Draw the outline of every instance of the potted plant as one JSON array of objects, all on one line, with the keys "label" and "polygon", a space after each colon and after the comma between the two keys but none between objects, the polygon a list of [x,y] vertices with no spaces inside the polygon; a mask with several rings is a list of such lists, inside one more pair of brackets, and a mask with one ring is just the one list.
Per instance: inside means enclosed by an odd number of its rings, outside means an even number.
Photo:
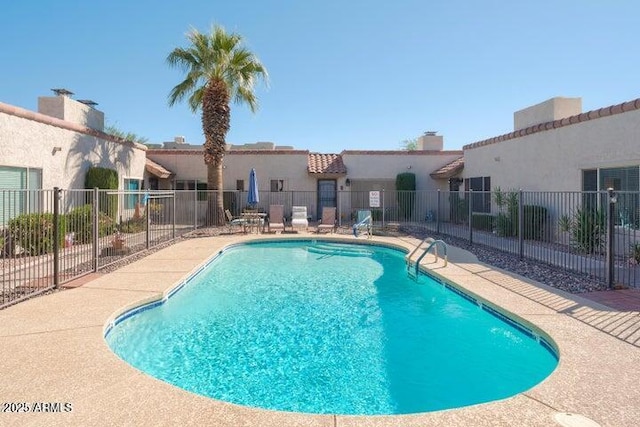
[{"label": "potted plant", "polygon": [[112,243],[112,247],[116,250],[121,250],[124,248],[125,244],[125,238],[123,234],[121,234],[119,230],[116,230],[116,231],[113,237]]}]

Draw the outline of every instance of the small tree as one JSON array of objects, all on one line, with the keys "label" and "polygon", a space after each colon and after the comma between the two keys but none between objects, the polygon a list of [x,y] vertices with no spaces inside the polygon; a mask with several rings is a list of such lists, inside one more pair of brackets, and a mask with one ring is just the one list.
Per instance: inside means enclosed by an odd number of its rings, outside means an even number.
[{"label": "small tree", "polygon": [[417,150],[418,146],[418,139],[416,138],[412,138],[410,139],[406,139],[402,141],[401,141],[400,145],[402,150],[413,151]]},{"label": "small tree", "polygon": [[115,136],[123,139],[141,144],[148,142],[148,138],[140,136],[136,134],[131,132],[127,132],[123,131],[113,124],[109,124],[111,125],[105,126],[104,132],[113,136]]}]

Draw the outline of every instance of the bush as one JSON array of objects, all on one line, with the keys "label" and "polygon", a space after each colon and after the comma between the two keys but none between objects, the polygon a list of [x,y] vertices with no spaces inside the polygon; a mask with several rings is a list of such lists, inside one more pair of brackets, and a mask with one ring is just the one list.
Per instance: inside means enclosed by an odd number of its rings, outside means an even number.
[{"label": "bush", "polygon": [[472,228],[483,231],[487,231],[492,232],[494,228],[495,218],[492,214],[477,213],[472,213]]},{"label": "bush", "polygon": [[[85,188],[90,189],[96,188],[110,190],[118,190],[118,175],[116,170],[98,167],[92,167],[87,170],[85,178]],[[111,218],[116,218],[118,206],[118,196],[114,194],[101,199],[99,205],[99,210]]]},{"label": "bush", "polygon": [[633,263],[637,265],[640,264],[640,243],[636,242],[636,243],[631,244],[631,259]]},{"label": "bush", "polygon": [[[89,243],[93,241],[93,209],[91,205],[85,205],[74,208],[67,216],[67,232],[74,232],[74,241],[77,243]],[[98,235],[101,237],[113,233],[116,224],[114,220],[102,212],[99,213]]]},{"label": "bush", "polygon": [[605,241],[605,224],[604,215],[600,210],[596,210],[583,208],[579,208],[574,214],[570,226],[571,239],[572,244],[578,251],[589,254],[600,252],[604,245]]},{"label": "bush", "polygon": [[124,233],[136,233],[144,231],[145,227],[146,217],[141,217],[137,218],[133,218],[125,222],[120,225],[120,231]]},{"label": "bush", "polygon": [[455,193],[450,195],[451,213],[451,221],[455,223],[465,223],[468,219],[469,204],[467,199],[460,198],[458,194]]},{"label": "bush", "polygon": [[544,206],[530,205],[523,205],[523,233],[524,239],[537,240],[542,240],[543,232],[547,219],[547,210]]},{"label": "bush", "polygon": [[[30,255],[40,255],[53,252],[54,242],[55,238],[54,233],[54,219],[52,213],[35,213],[33,214],[24,214],[14,218],[9,221],[8,226],[9,232],[12,240]],[[62,248],[64,242],[64,238],[66,231],[65,216],[59,216],[58,225],[58,242]]]},{"label": "bush", "polygon": [[396,178],[396,182],[397,198],[400,215],[406,220],[411,218],[415,202],[416,178],[414,173],[399,173]]},{"label": "bush", "polygon": [[504,213],[499,213],[496,218],[495,223],[495,230],[497,235],[501,237],[512,237],[517,235],[517,226],[514,227],[513,221],[510,216]]}]

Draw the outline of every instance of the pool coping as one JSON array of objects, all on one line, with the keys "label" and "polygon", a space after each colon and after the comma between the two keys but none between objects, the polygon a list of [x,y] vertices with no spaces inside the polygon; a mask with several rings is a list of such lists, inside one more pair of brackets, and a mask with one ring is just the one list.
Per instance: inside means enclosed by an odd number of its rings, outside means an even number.
[{"label": "pool coping", "polygon": [[[152,378],[134,369],[111,353],[104,340],[108,325],[120,314],[144,302],[160,301],[188,278],[195,269],[203,268],[224,248],[237,243],[275,239],[298,240],[326,240],[378,244],[409,250],[418,243],[417,239],[377,237],[367,240],[347,236],[304,234],[298,236],[226,236],[184,240],[121,269],[99,277],[82,287],[37,298],[0,311],[0,354],[5,368],[0,380],[0,394],[5,402],[70,402],[74,410],[66,413],[1,413],[0,423],[40,425],[180,424],[185,425],[304,425],[333,426],[380,425],[558,425],[554,420],[555,414],[568,412],[584,415],[604,425],[632,425],[640,416],[640,392],[636,384],[640,374],[640,350],[612,332],[598,329],[596,322],[620,314],[600,305],[480,263],[470,253],[450,247],[449,266],[429,261],[420,268],[505,312],[526,325],[532,325],[560,351],[560,361],[555,371],[539,385],[512,398],[457,409],[410,415],[376,416],[309,415],[248,408],[198,396]],[[640,312],[621,313],[627,322],[640,317]],[[630,329],[621,319],[617,327]],[[640,329],[630,331],[632,339]]]}]

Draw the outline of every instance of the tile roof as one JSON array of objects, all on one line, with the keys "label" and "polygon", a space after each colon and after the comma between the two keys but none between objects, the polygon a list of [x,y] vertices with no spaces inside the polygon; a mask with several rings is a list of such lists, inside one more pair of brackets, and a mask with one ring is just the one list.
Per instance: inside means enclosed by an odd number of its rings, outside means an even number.
[{"label": "tile roof", "polygon": [[146,157],[145,169],[151,174],[159,178],[167,178],[174,174],[165,168],[161,165],[153,161]]},{"label": "tile roof", "polygon": [[472,149],[524,136],[535,133],[550,130],[583,122],[604,117],[640,109],[640,98],[619,104],[601,108],[597,110],[592,110],[588,112],[553,121],[538,124],[506,134],[473,143],[463,146],[463,150]]},{"label": "tile roof", "polygon": [[331,154],[309,153],[308,158],[308,173],[325,174],[347,174],[347,169],[343,162],[342,156],[339,154]]},{"label": "tile roof", "polygon": [[430,176],[435,179],[443,179],[450,178],[456,175],[462,171],[464,167],[464,157],[461,157],[451,162],[431,173]]}]

